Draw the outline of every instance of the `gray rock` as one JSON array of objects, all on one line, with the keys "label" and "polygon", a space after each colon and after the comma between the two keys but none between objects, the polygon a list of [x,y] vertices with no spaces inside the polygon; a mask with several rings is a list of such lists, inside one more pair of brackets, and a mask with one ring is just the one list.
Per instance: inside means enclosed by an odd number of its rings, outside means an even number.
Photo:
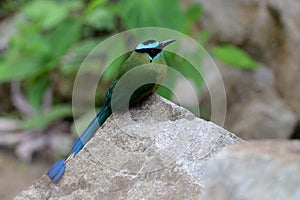
[{"label": "gray rock", "polygon": [[208,200],[230,200],[253,199],[276,200],[288,199],[291,200],[300,200],[300,192],[299,188],[300,184],[300,141],[283,141],[268,140],[266,141],[259,141],[234,145],[226,148],[220,152],[212,159],[208,162],[207,167],[208,171],[205,177],[205,183],[206,188],[203,199]]},{"label": "gray rock", "polygon": [[189,0],[195,2],[199,2],[203,5],[205,15],[202,21],[203,26],[212,31],[214,41],[220,43],[232,43],[236,45],[241,46],[245,49],[258,60],[262,62],[273,71],[276,80],[274,89],[285,101],[287,106],[297,114],[298,122],[300,119],[300,108],[299,104],[300,100],[300,56],[300,20],[299,16],[300,10],[300,1],[296,0],[267,0],[263,1],[257,0],[245,0],[241,1],[237,0]]},{"label": "gray rock", "polygon": [[188,111],[156,95],[152,95],[149,99],[129,112],[113,114],[95,136],[78,155],[67,163],[67,169],[61,180],[56,184],[51,183],[50,179],[45,175],[35,182],[27,189],[14,199],[141,199],[199,199],[203,190],[203,177],[207,168],[206,163],[213,155],[225,146],[242,142],[239,138],[215,124],[197,118]]},{"label": "gray rock", "polygon": [[[290,107],[286,104],[284,100],[275,90],[275,80],[272,70],[262,65],[257,70],[251,71],[246,71],[228,66],[216,61],[225,85],[227,100],[227,112],[225,124],[226,129],[237,134],[241,138],[246,140],[253,139],[257,139],[278,138],[283,139],[291,137],[296,126],[297,122],[297,116]],[[210,100],[209,92],[206,92],[206,95],[203,95],[202,104],[201,108],[206,108],[210,105],[206,103]],[[217,85],[212,87],[218,87]]]},{"label": "gray rock", "polygon": [[274,70],[277,81],[276,80],[276,85],[279,91],[285,99],[285,100],[294,110],[298,114],[298,119],[300,122],[300,108],[299,104],[300,98],[300,56],[299,58],[300,50],[300,21],[299,17],[300,9],[300,1],[294,0],[281,1],[279,0],[269,0],[269,4],[272,9],[278,14],[278,22],[282,29],[281,34],[280,46],[272,58],[270,63]]},{"label": "gray rock", "polygon": [[275,88],[274,74],[271,70],[262,65],[260,66],[258,70],[252,71],[247,71],[239,70],[219,64],[225,85],[228,99],[228,112],[225,125],[226,129],[236,133],[240,137],[247,140],[252,139],[259,139],[276,138],[285,139],[291,137],[292,134],[297,123],[297,117],[290,107],[286,105],[284,99],[280,97],[274,88]]}]

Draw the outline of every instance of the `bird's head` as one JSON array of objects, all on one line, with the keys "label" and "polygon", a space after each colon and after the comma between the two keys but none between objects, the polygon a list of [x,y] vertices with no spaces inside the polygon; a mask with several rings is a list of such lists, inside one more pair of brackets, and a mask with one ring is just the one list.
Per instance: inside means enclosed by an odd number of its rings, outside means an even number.
[{"label": "bird's head", "polygon": [[162,49],[169,44],[175,41],[176,40],[168,40],[160,42],[156,40],[148,40],[146,41],[141,43],[136,46],[135,51],[136,52],[142,56],[143,56],[151,62],[160,62],[163,58],[163,56]]}]

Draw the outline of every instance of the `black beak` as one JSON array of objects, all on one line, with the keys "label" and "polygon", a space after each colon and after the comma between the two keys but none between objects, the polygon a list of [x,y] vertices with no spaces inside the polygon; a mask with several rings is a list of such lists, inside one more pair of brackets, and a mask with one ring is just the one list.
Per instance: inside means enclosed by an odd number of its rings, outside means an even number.
[{"label": "black beak", "polygon": [[168,40],[160,42],[159,49],[162,49],[169,44],[176,41],[177,40],[171,39],[169,40]]}]

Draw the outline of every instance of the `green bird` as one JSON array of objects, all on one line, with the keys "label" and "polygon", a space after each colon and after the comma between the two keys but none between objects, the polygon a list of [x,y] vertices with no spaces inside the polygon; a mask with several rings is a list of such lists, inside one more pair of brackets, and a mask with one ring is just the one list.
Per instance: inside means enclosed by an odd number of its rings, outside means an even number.
[{"label": "green bird", "polygon": [[[176,40],[168,40],[161,42],[154,40],[148,40],[139,44],[138,44],[127,60],[121,65],[118,72],[106,93],[104,101],[105,103],[102,109],[98,113],[78,139],[76,140],[67,156],[62,160],[57,161],[48,171],[48,176],[53,182],[57,182],[62,176],[66,168],[66,162],[72,157],[76,156],[79,152],[112,113],[114,111],[122,109],[129,103],[131,106],[136,104],[155,92],[166,75],[167,71],[167,68],[162,49],[169,44]],[[132,71],[135,72],[133,77],[125,78],[125,83],[118,85],[118,84],[126,74]],[[142,85],[138,84],[145,83]]]}]

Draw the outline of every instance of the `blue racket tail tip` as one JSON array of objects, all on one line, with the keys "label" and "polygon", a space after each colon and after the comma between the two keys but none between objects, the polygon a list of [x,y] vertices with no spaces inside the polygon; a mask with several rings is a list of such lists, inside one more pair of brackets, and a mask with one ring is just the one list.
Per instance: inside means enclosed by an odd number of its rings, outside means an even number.
[{"label": "blue racket tail tip", "polygon": [[60,160],[58,161],[49,169],[47,174],[49,177],[54,183],[58,181],[62,176],[66,168],[66,165],[65,160]]}]

